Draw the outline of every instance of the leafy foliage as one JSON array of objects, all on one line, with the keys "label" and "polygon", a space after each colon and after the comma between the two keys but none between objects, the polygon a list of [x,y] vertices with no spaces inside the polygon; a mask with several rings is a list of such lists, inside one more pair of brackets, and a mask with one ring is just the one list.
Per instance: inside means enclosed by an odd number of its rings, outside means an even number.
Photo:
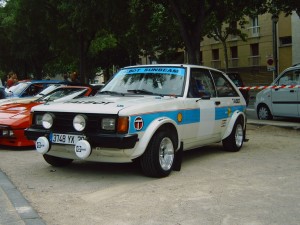
[{"label": "leafy foliage", "polygon": [[243,37],[242,33],[237,29],[229,25],[234,21],[240,21],[240,26],[244,23],[242,19],[244,15],[257,14],[268,12],[275,14],[283,10],[287,15],[293,10],[300,10],[299,0],[253,0],[249,1],[229,0],[149,0],[145,1],[139,0],[11,0],[2,0],[0,6],[0,69],[7,72],[13,70],[17,72],[20,79],[26,78],[33,73],[37,79],[49,74],[65,73],[73,70],[79,71],[82,81],[87,81],[98,68],[104,68],[107,72],[111,66],[123,66],[137,63],[140,55],[150,56],[159,62],[167,63],[174,62],[174,55],[178,54],[178,49],[184,49],[188,54],[189,63],[200,63],[200,43],[205,35],[220,34],[219,38],[225,39],[230,33]]}]

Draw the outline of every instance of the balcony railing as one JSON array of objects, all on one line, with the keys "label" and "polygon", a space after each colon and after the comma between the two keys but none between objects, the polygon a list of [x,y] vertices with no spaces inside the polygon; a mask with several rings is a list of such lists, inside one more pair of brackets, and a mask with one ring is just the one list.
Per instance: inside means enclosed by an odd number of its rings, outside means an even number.
[{"label": "balcony railing", "polygon": [[237,58],[231,58],[230,60],[229,58],[228,67],[231,68],[235,68],[239,67],[239,59]]},{"label": "balcony railing", "polygon": [[256,56],[251,56],[248,58],[249,64],[249,66],[253,66],[251,67],[256,66],[260,66],[260,56],[258,55]]},{"label": "balcony railing", "polygon": [[246,30],[248,30],[248,37],[259,37],[260,35],[260,27],[258,26],[252,26],[254,27],[250,27]]},{"label": "balcony railing", "polygon": [[212,60],[211,63],[211,67],[218,69],[222,68],[221,67],[221,61],[219,60]]}]

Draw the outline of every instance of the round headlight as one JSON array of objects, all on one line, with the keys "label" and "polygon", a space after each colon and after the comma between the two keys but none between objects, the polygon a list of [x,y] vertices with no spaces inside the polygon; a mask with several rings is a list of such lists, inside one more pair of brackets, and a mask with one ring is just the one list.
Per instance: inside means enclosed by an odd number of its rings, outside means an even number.
[{"label": "round headlight", "polygon": [[46,129],[50,129],[52,127],[54,119],[54,115],[50,114],[51,113],[47,113],[43,115],[42,119],[41,123],[42,121],[42,126]]},{"label": "round headlight", "polygon": [[87,120],[86,116],[82,115],[78,114],[80,115],[76,115],[73,120],[73,126],[76,131],[82,131],[84,130],[86,126],[86,122]]}]

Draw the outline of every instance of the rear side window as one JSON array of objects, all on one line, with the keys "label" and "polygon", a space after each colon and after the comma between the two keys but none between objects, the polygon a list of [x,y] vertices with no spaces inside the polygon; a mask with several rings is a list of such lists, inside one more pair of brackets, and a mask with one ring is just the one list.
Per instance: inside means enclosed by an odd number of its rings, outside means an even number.
[{"label": "rear side window", "polygon": [[228,76],[237,87],[242,87],[243,85],[243,83],[239,76],[234,74],[228,74]]},{"label": "rear side window", "polygon": [[218,98],[219,97],[238,97],[239,95],[232,85],[231,84],[225,77],[223,74],[217,71],[215,71],[211,70],[212,75],[216,88]]}]

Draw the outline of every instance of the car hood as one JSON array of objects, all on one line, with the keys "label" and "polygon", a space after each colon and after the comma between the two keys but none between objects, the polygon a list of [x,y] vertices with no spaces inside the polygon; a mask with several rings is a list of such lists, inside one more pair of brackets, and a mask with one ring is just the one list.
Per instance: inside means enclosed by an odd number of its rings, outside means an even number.
[{"label": "car hood", "polygon": [[29,115],[32,107],[42,103],[35,102],[31,102],[33,103],[26,103],[28,104],[20,103],[15,103],[7,104],[0,106],[0,119],[9,119],[24,118],[24,117]]},{"label": "car hood", "polygon": [[0,101],[0,105],[8,104],[13,103],[28,103],[35,100],[39,98],[40,97],[33,96],[35,97],[31,97],[17,98],[11,98],[1,99]]},{"label": "car hood", "polygon": [[122,110],[126,109],[130,109],[129,113],[138,112],[141,107],[153,107],[154,104],[160,104],[166,101],[173,101],[177,98],[169,96],[162,97],[158,96],[145,96],[141,95],[123,96],[117,96],[101,95],[93,97],[82,98],[61,103],[53,103],[41,105],[32,108],[32,111],[70,112],[87,113],[95,113],[114,114],[118,114]]}]

